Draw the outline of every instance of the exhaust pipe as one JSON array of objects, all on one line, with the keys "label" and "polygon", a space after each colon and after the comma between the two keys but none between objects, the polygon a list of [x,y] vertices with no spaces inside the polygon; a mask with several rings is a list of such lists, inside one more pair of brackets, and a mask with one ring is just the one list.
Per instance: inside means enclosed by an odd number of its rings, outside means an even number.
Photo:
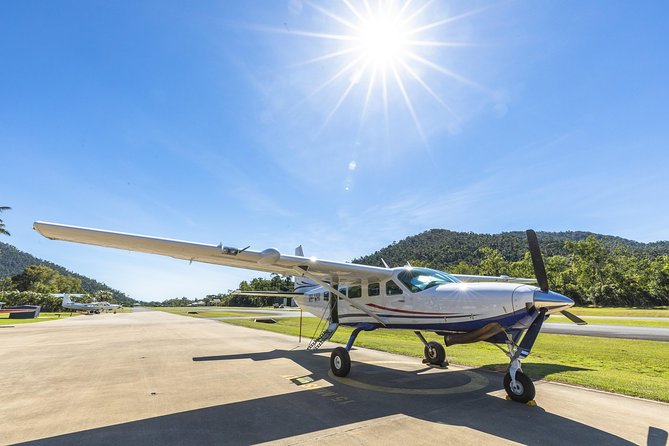
[{"label": "exhaust pipe", "polygon": [[497,322],[491,322],[483,327],[468,333],[444,335],[445,346],[449,346],[457,344],[464,344],[484,341],[494,336],[503,331],[503,327]]}]

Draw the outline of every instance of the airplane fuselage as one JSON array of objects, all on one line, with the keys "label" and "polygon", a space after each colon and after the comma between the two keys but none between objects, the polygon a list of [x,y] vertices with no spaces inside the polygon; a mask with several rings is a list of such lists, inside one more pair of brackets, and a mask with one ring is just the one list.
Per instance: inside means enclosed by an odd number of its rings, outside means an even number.
[{"label": "airplane fuselage", "polygon": [[[395,268],[391,279],[380,281],[364,281],[355,285],[339,284],[338,290],[385,321],[387,328],[398,328],[464,332],[478,329],[491,322],[498,322],[506,328],[521,329],[527,328],[532,319],[527,317],[529,308],[533,306],[539,308],[544,306],[548,315],[573,306],[573,301],[556,293],[544,293],[538,287],[522,284],[497,282],[481,283],[460,282],[451,276],[449,282],[420,289],[407,280],[406,271],[414,271],[407,268]],[[329,302],[334,296],[325,287],[318,286],[306,291],[304,295],[294,298],[301,308],[321,318],[329,317]],[[374,319],[339,297],[338,306],[339,323],[343,325],[356,325],[362,323],[380,324]],[[435,271],[420,268],[415,271]]]}]

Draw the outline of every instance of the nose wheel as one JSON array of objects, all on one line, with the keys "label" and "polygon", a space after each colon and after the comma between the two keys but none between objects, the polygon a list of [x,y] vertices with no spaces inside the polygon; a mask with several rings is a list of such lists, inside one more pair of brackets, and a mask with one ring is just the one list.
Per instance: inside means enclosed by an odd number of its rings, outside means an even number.
[{"label": "nose wheel", "polygon": [[503,381],[505,390],[510,398],[515,401],[522,403],[527,403],[534,399],[536,393],[534,385],[531,379],[521,371],[517,370],[515,374],[515,380],[512,380],[510,372],[506,373]]}]

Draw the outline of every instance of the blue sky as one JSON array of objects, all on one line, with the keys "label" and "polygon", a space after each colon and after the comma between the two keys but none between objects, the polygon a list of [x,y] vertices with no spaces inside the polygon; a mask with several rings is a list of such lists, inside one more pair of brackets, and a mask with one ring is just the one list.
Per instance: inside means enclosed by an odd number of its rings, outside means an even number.
[{"label": "blue sky", "polygon": [[[3,168],[0,204],[14,208],[2,216],[12,235],[1,240],[146,300],[183,296],[196,297],[227,290],[258,273],[46,240],[30,229],[34,219],[256,249],[275,247],[288,254],[301,243],[307,255],[347,261],[429,228],[493,233],[511,230],[586,230],[644,241],[669,240],[669,100],[666,19],[669,9],[667,2],[487,1],[412,1],[402,13],[407,23],[401,30],[424,44],[404,46],[405,52],[384,65],[366,49],[353,51],[350,37],[365,28],[355,12],[372,22],[401,4],[351,3],[290,0],[229,2],[106,2],[28,1],[0,3],[0,150]],[[381,73],[386,72],[387,96],[383,99]],[[378,66],[371,90],[372,66]]]}]

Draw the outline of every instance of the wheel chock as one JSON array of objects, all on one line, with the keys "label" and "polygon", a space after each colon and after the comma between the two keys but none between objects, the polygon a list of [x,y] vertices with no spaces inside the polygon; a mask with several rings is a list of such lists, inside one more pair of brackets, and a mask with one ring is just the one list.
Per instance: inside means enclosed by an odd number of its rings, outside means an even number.
[{"label": "wheel chock", "polygon": [[427,365],[429,366],[441,368],[447,368],[449,364],[448,360],[440,364],[434,364],[430,363],[427,359],[423,359],[422,362],[422,363]]},{"label": "wheel chock", "polygon": [[[532,407],[537,407],[537,404],[535,400],[531,400],[527,402],[526,405]],[[508,401],[512,401],[511,397],[508,395],[506,395],[505,398]]]}]

